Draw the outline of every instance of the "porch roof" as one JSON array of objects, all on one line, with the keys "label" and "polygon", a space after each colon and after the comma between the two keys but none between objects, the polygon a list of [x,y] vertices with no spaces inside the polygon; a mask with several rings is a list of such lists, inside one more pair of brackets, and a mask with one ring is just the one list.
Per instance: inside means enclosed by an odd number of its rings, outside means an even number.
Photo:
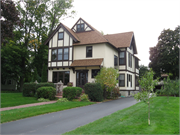
[{"label": "porch roof", "polygon": [[94,66],[100,66],[102,64],[103,60],[103,58],[99,58],[101,59],[88,59],[76,60],[75,59],[71,65],[71,67],[81,67]]}]

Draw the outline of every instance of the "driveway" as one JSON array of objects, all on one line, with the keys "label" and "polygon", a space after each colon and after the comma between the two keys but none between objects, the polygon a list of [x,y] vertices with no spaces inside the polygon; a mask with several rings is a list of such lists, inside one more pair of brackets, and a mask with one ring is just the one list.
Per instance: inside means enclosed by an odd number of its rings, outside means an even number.
[{"label": "driveway", "polygon": [[23,135],[32,134],[55,134],[59,135],[68,131],[74,130],[75,129],[80,126],[87,124],[103,117],[111,114],[119,110],[121,110],[137,103],[134,99],[133,97],[129,97],[125,98],[121,98],[116,100],[96,104],[83,107],[76,108],[57,112],[37,116],[24,119],[6,123],[2,124],[1,125],[1,134],[19,134]]}]

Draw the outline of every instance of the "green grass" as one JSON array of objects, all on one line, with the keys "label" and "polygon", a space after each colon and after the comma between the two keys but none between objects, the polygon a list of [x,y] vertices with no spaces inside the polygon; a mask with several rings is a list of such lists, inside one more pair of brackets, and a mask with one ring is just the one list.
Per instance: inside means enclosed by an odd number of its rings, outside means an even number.
[{"label": "green grass", "polygon": [[13,110],[1,111],[1,123],[17,120],[25,118],[34,116],[38,115],[43,114],[54,112],[60,111],[73,108],[78,107],[94,104],[95,103],[89,102],[74,102],[73,101],[69,102],[55,103],[49,104],[36,106],[24,108],[14,109]]},{"label": "green grass", "polygon": [[148,126],[148,109],[146,104],[142,102],[138,103],[137,104],[125,109],[116,112],[108,116],[102,118],[86,125],[78,128],[72,131],[65,133],[66,134],[179,134],[179,97],[169,97],[169,103],[167,103],[167,98],[165,97],[156,97],[154,100],[153,104],[151,104],[150,112],[151,118],[151,124],[152,125]]},{"label": "green grass", "polygon": [[33,103],[37,103],[40,101],[36,101],[38,100],[34,97],[23,97],[22,93],[1,93],[1,108],[8,107],[16,106],[21,105]]}]

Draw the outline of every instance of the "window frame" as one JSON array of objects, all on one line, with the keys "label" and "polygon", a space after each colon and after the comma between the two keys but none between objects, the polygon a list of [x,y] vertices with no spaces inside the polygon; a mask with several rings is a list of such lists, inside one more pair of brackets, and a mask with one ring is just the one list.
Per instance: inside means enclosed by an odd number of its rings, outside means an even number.
[{"label": "window frame", "polygon": [[132,54],[128,52],[128,65],[131,69],[132,67]]},{"label": "window frame", "polygon": [[[119,87],[125,87],[125,79],[125,74],[119,74]],[[120,80],[120,76],[123,75],[124,76],[124,80]],[[120,85],[120,81],[123,81],[124,83],[123,85]]]},{"label": "window frame", "polygon": [[[51,54],[51,60],[52,62],[57,61],[68,61],[69,59],[69,47],[62,47],[64,48],[60,48],[52,49]],[[68,59],[64,59],[64,49],[68,49]],[[62,60],[59,60],[58,57],[59,56],[58,51],[60,49],[62,49]],[[56,51],[56,60],[52,59],[53,57],[52,58],[53,52],[55,49]]]},{"label": "window frame", "polygon": [[[119,65],[125,65],[126,63],[126,51],[120,51],[119,53]],[[124,52],[122,53],[124,53],[124,58],[120,58],[120,53]],[[124,59],[124,63],[121,63],[120,60],[123,59]]]},{"label": "window frame", "polygon": [[[100,69],[92,69],[91,72],[91,78],[95,78],[95,77],[100,71]],[[93,75],[93,71],[97,71],[98,70],[97,74],[95,75]]]},{"label": "window frame", "polygon": [[[63,73],[63,80],[61,80],[64,85],[66,86],[68,84],[65,84],[65,73],[68,72],[69,72],[69,81],[67,83],[70,81],[70,71],[53,71],[52,76],[52,82],[54,83],[58,83],[59,77],[59,73]],[[54,73],[58,74],[57,75],[56,78],[57,76],[57,82],[54,82]]]},{"label": "window frame", "polygon": [[[78,24],[76,26],[77,32],[81,32],[85,31],[85,24],[83,23]],[[79,29],[78,27],[79,25],[80,27]],[[81,28],[82,25],[84,26],[82,27]]]},{"label": "window frame", "polygon": [[[52,49],[51,54],[51,61],[57,61],[57,53],[57,49]],[[56,54],[55,52],[56,56],[55,54],[56,58],[56,59],[53,59],[53,51],[56,50]]]},{"label": "window frame", "polygon": [[[88,58],[92,57],[93,47],[91,46],[86,46],[86,58]],[[88,54],[87,49],[90,48],[91,48],[91,56],[88,56]]]},{"label": "window frame", "polygon": [[[58,32],[58,40],[64,40],[64,32]],[[59,38],[59,34],[63,34],[63,37],[61,38]]]}]

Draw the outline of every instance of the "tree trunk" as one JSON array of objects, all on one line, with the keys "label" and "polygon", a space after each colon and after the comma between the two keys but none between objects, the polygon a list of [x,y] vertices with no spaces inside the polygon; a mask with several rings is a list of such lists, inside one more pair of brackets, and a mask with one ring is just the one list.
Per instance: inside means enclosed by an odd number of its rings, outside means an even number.
[{"label": "tree trunk", "polygon": [[24,78],[23,76],[20,76],[20,89],[21,93],[23,90]]}]

